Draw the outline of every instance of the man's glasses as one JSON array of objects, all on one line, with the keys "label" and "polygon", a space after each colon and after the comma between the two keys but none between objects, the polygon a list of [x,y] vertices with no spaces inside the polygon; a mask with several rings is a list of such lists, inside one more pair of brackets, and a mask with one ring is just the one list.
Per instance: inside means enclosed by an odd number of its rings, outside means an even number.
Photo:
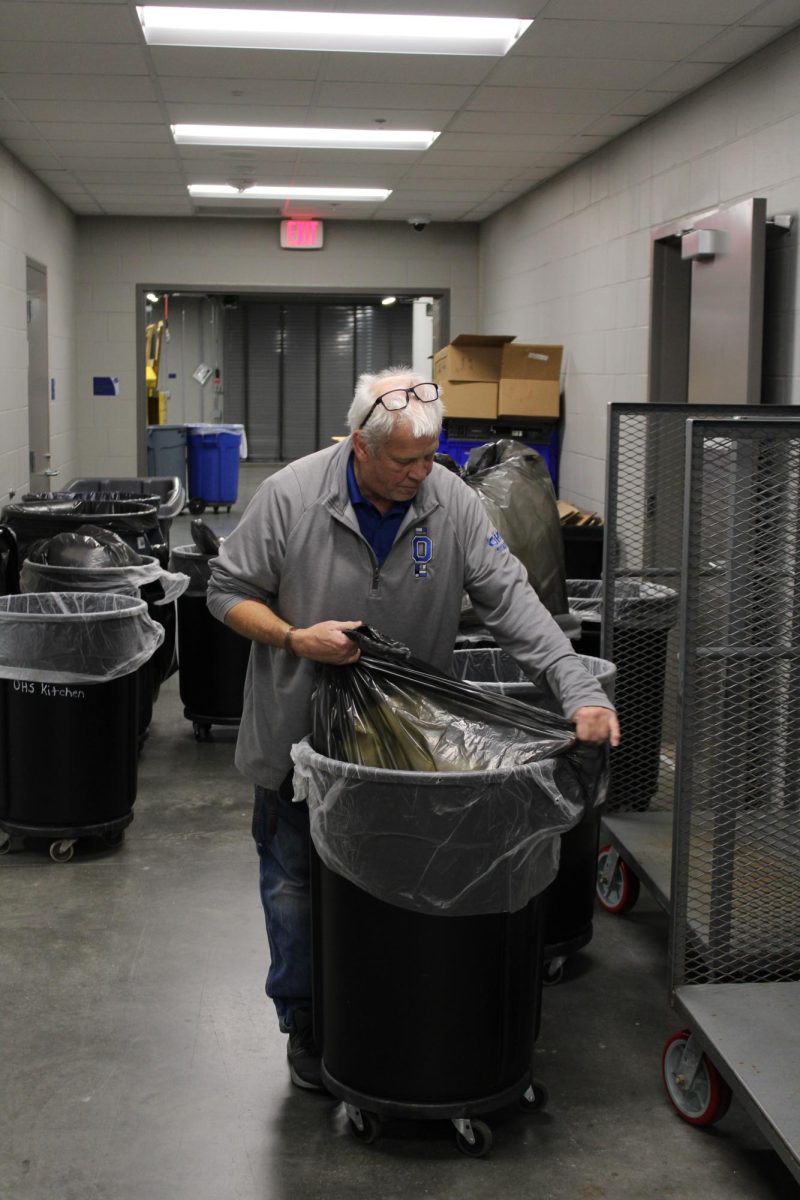
[{"label": "man's glasses", "polygon": [[358,428],[363,428],[379,403],[388,411],[396,411],[401,410],[408,406],[412,397],[422,403],[431,403],[437,400],[440,394],[438,385],[431,382],[424,382],[407,389],[394,389],[376,398],[376,399]]}]

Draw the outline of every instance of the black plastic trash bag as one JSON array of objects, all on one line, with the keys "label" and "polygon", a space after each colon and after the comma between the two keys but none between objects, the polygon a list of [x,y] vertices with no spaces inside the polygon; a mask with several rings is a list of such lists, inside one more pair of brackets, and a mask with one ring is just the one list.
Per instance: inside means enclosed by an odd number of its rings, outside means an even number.
[{"label": "black plastic trash bag", "polygon": [[567,613],[569,607],[567,597],[563,541],[555,491],[544,459],[532,448],[509,439],[502,439],[471,450],[463,475],[464,481],[478,493],[494,524],[511,551],[526,568],[531,585],[549,612],[554,615]]},{"label": "black plastic trash bag", "polygon": [[38,565],[86,568],[100,568],[139,565],[143,562],[142,556],[113,532],[91,524],[81,525],[75,532],[65,531],[47,539],[39,539],[30,546],[26,556],[27,560]]},{"label": "black plastic trash bag", "polygon": [[[548,886],[557,873],[560,834],[575,826],[593,804],[605,756],[598,748],[576,745],[571,722],[500,695],[490,695],[412,658],[408,651],[364,628],[351,633],[362,651],[359,661],[346,667],[322,667],[313,702],[313,735],[292,748],[295,798],[308,801],[312,840],[325,865],[378,899],[419,912],[450,916],[517,911]],[[400,766],[365,765],[365,757]],[[356,755],[358,762],[341,761],[342,752]]]}]

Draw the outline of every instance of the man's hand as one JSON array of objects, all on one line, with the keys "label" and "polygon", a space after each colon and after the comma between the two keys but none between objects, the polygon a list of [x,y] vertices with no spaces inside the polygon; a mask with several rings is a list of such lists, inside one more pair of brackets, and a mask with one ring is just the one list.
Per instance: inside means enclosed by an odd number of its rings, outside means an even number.
[{"label": "man's hand", "polygon": [[616,747],[620,740],[620,729],[616,715],[612,710],[601,707],[588,707],[582,707],[575,711],[571,718],[576,724],[576,733],[578,740],[593,743],[602,743],[608,741],[612,747]]},{"label": "man's hand", "polygon": [[360,651],[355,643],[343,631],[360,627],[364,623],[360,620],[343,622],[330,620],[309,627],[296,629],[291,636],[292,649],[297,656],[320,662],[341,665],[353,663],[360,657]]}]

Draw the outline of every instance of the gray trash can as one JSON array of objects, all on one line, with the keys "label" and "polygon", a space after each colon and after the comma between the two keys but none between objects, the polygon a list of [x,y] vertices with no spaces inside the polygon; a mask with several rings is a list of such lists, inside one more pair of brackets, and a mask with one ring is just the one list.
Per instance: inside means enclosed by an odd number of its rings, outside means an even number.
[{"label": "gray trash can", "polygon": [[[669,587],[644,581],[616,580],[613,625],[613,657],[617,672],[615,700],[622,731],[622,742],[611,754],[607,807],[609,811],[645,811],[657,793],[661,763],[662,728],[669,631],[678,620],[679,594]],[[581,618],[581,636],[575,648],[583,654],[599,655],[602,638],[602,581],[590,580],[567,580],[569,609]]]},{"label": "gray trash can", "polygon": [[[554,983],[561,979],[566,958],[590,942],[593,931],[593,912],[602,799],[601,803],[585,813],[579,824],[562,835],[558,874],[543,896],[545,982]],[[514,659],[496,646],[492,648],[455,649],[454,668],[457,677],[549,711],[561,713],[561,705],[545,682],[535,683],[526,676]],[[606,660],[580,655],[583,664],[602,686],[610,699],[614,700],[616,667]]]},{"label": "gray trash can", "polygon": [[186,425],[147,425],[147,465],[148,475],[177,477],[185,490],[186,484],[186,450],[187,434]]}]

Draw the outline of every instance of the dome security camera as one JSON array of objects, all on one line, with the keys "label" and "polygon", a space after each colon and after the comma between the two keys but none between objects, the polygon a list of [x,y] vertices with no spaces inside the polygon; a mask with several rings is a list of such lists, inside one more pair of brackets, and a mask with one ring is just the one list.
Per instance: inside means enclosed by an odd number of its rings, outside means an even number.
[{"label": "dome security camera", "polygon": [[416,215],[408,218],[408,223],[413,227],[415,231],[420,232],[429,224],[431,219],[429,215]]}]

